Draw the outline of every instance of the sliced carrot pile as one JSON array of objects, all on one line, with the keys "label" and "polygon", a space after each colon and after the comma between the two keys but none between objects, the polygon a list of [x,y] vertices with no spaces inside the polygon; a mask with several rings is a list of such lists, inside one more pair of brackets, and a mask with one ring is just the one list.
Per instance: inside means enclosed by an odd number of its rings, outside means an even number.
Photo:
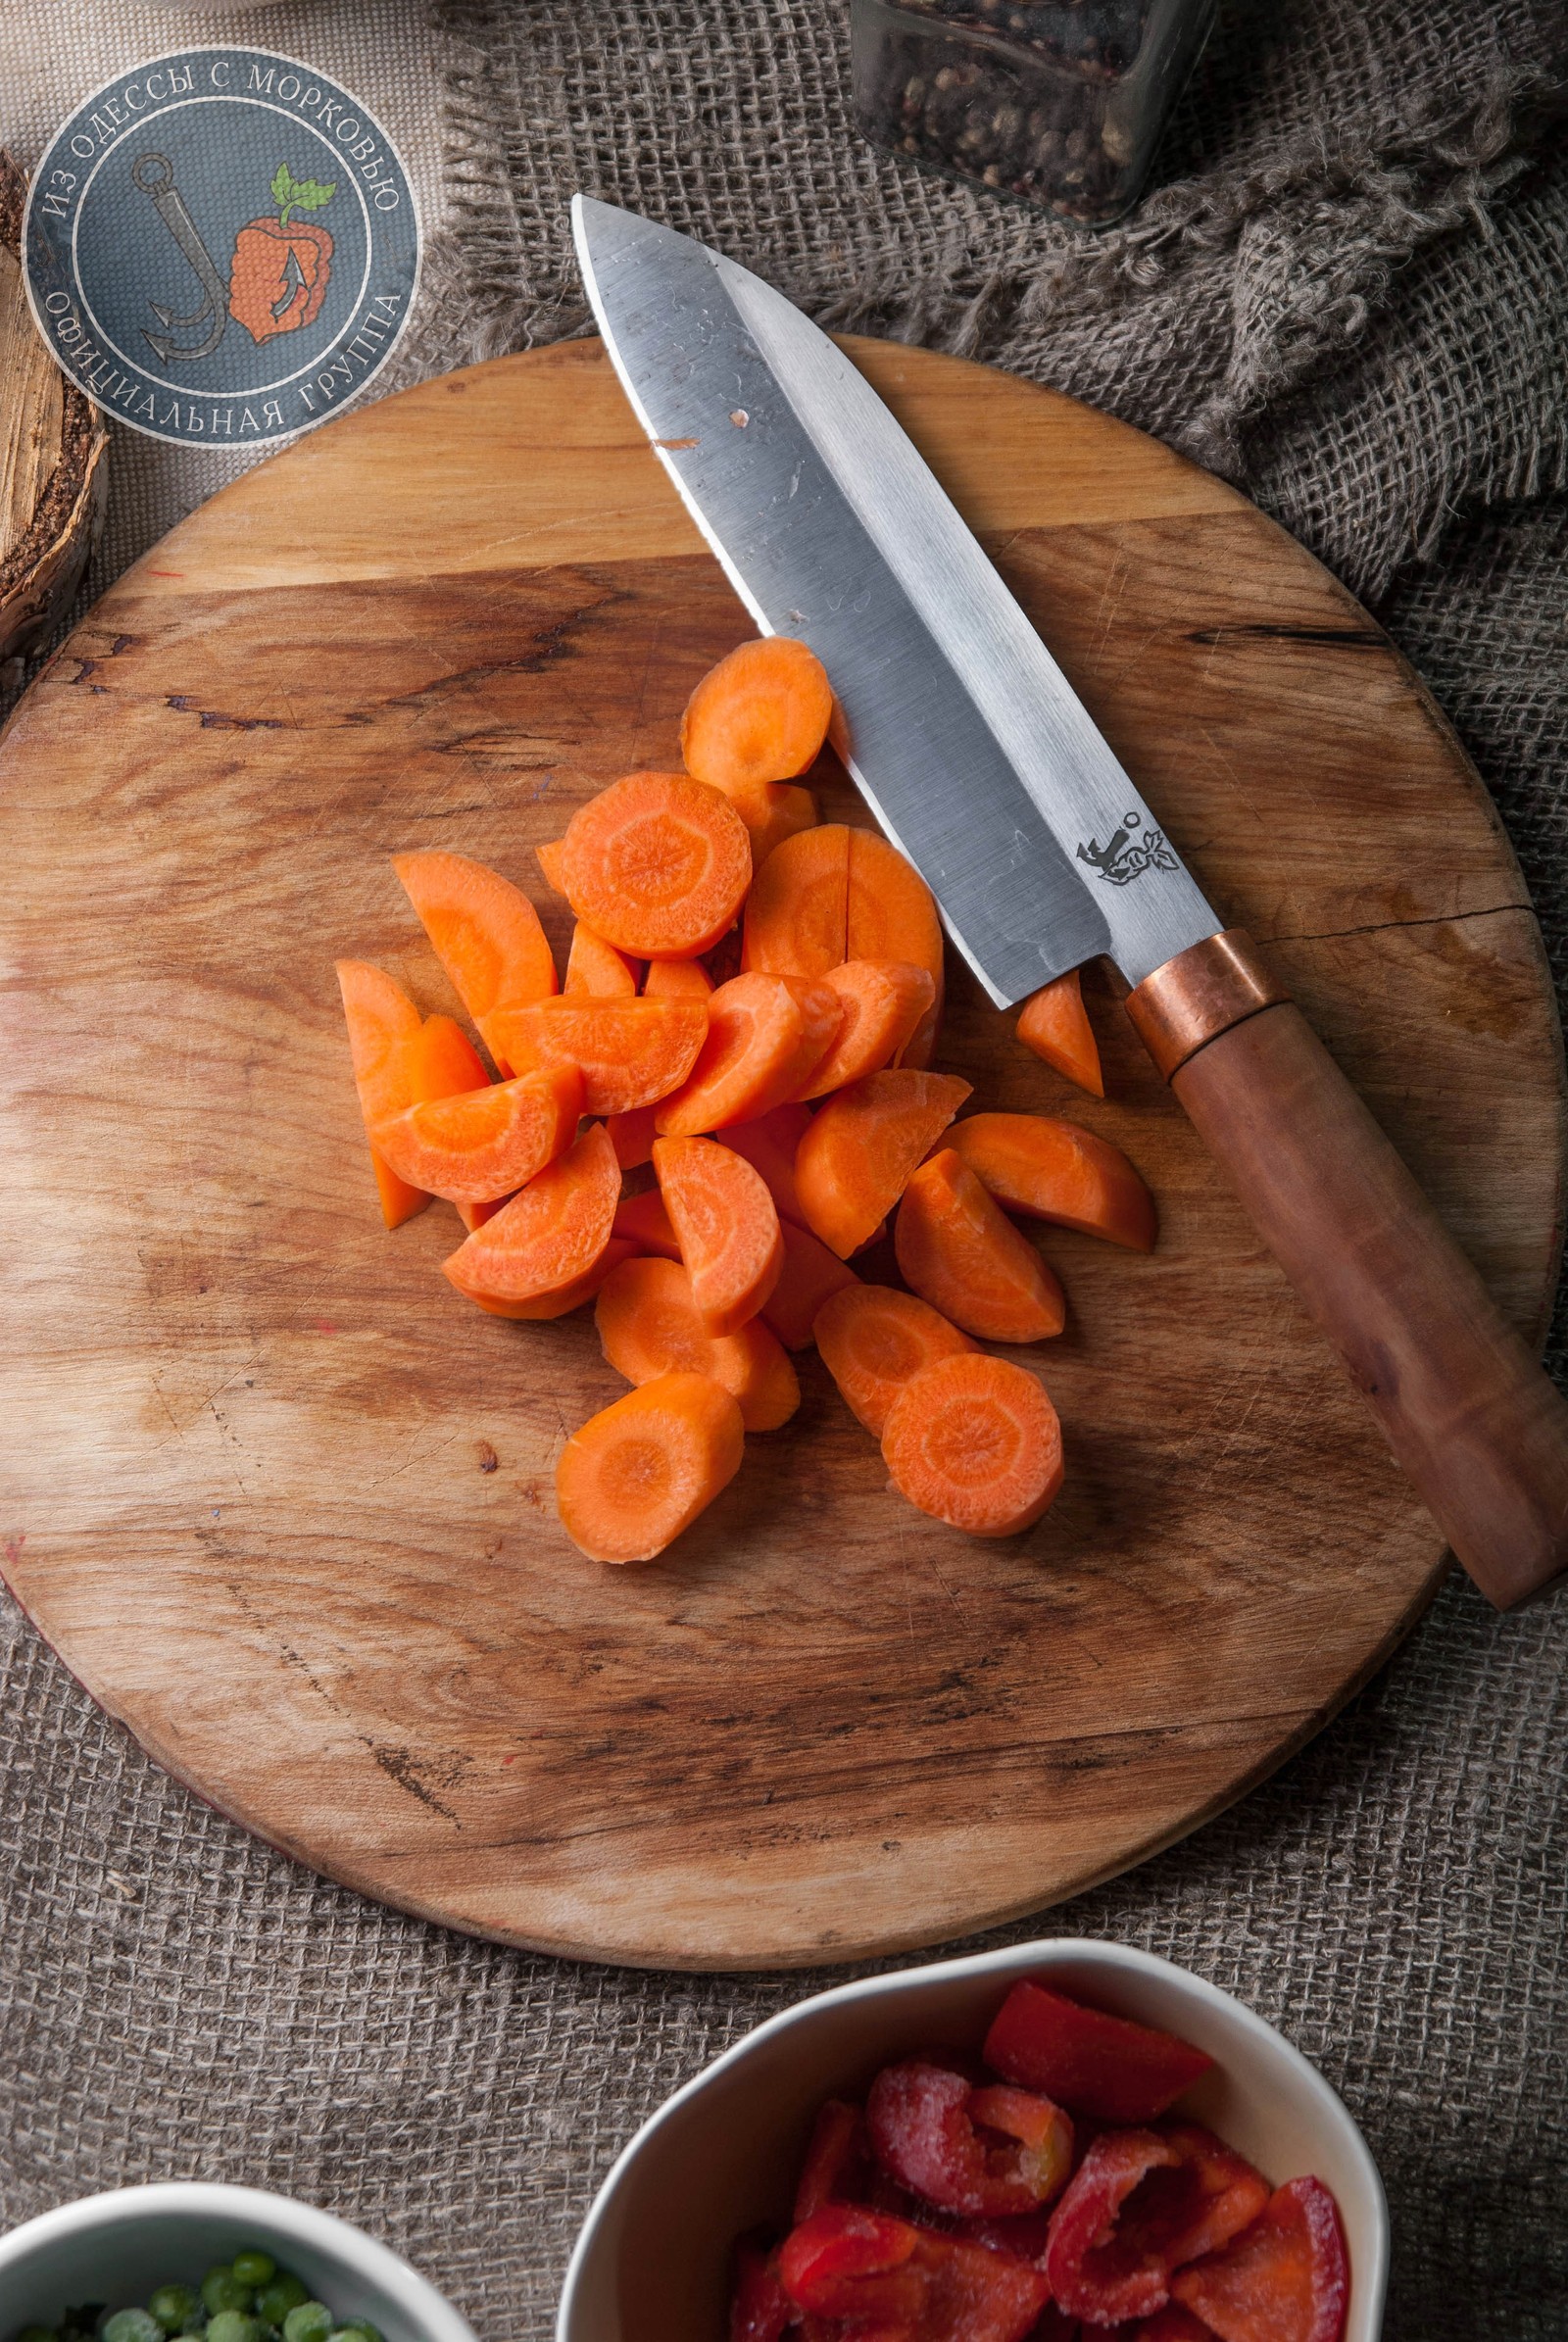
[{"label": "sliced carrot pile", "polygon": [[501,1084],[417,1103],[375,1127],[375,1146],[396,1173],[413,1185],[455,1201],[481,1202],[514,1193],[573,1144],[582,1104],[582,1082],[575,1066],[562,1065]]},{"label": "sliced carrot pile", "polygon": [[813,1321],[816,1345],[844,1399],[866,1430],[880,1439],[894,1398],[913,1375],[937,1359],[975,1349],[970,1338],[924,1300],[890,1287],[855,1283],[828,1296]]},{"label": "sliced carrot pile", "polygon": [[794,1096],[832,1042],[843,1009],[839,998],[824,984],[748,972],[717,988],[708,1004],[707,1036],[685,1085],[663,1100],[656,1118],[663,1136],[697,1136],[734,1122],[755,1120]]},{"label": "sliced carrot pile", "polygon": [[622,1175],[603,1124],[592,1124],[565,1153],[542,1170],[442,1265],[457,1290],[481,1302],[529,1301],[579,1279],[594,1266],[611,1237]]},{"label": "sliced carrot pile", "polygon": [[851,830],[844,824],[829,824],[804,830],[775,848],[759,870],[747,901],[743,934],[743,965],[748,971],[817,978],[846,959]]},{"label": "sliced carrot pile", "polygon": [[1091,1095],[1104,1098],[1103,1080],[1097,1044],[1082,999],[1081,970],[1074,969],[1037,991],[1021,1007],[1016,1026],[1017,1037],[1031,1052]]},{"label": "sliced carrot pile", "polygon": [[645,998],[657,998],[708,1000],[714,988],[712,979],[699,959],[684,960],[657,960],[649,963],[642,989]]},{"label": "sliced carrot pile", "polygon": [[807,645],[791,638],[777,636],[743,643],[704,676],[689,700],[681,722],[681,751],[688,772],[727,792],[791,780],[808,770],[824,745],[833,709],[833,692],[824,668]]},{"label": "sliced carrot pile", "polygon": [[[568,1439],[557,1472],[561,1520],[586,1553],[619,1563],[660,1553],[738,1470],[745,1432],[778,1428],[798,1412],[801,1389],[787,1352],[816,1344],[847,1404],[881,1442],[893,1484],[929,1514],[978,1536],[1006,1536],[1036,1520],[1061,1485],[1061,1441],[1054,1409],[1036,1380],[974,1342],[1037,1341],[1061,1331],[1066,1305],[1055,1278],[1007,1212],[1051,1220],[1145,1251],[1155,1242],[1153,1201],[1125,1154],[1093,1133],[1043,1115],[981,1112],[955,1124],[970,1084],[928,1070],[942,1017],[946,947],[934,899],[916,869],[875,830],[818,819],[810,772],[836,713],[829,679],[807,645],[775,637],[743,645],[701,681],[681,722],[683,771],[635,771],[578,806],[563,836],[533,849],[541,872],[576,918],[562,992],[538,913],[505,875],[444,850],[398,855],[395,867],[497,1070],[451,1016],[424,1017],[400,984],[363,961],[339,963],[354,1069],[384,1221],[393,1228],[443,1195],[470,1233],[444,1266],[453,1286],[490,1315],[546,1321],[594,1301],[605,1359],[638,1387]],[[1077,971],[1042,988],[1017,1014],[1023,1047],[1097,1097],[1104,1087]],[[863,1283],[848,1263],[890,1228],[906,1291]],[[622,1175],[651,1163],[659,1186],[623,1196]]]},{"label": "sliced carrot pile", "polygon": [[563,990],[564,996],[580,995],[608,998],[634,998],[638,991],[639,966],[580,921],[575,924]]},{"label": "sliced carrot pile", "polygon": [[595,1320],[606,1360],[636,1386],[676,1370],[704,1374],[720,1383],[738,1402],[746,1432],[777,1429],[795,1413],[800,1403],[799,1378],[775,1336],[756,1317],[728,1337],[709,1335],[694,1301],[689,1275],[678,1262],[657,1257],[626,1260],[604,1284],[598,1297]]},{"label": "sliced carrot pile", "polygon": [[662,1256],[672,1262],[681,1261],[681,1248],[662,1194],[656,1188],[636,1195],[622,1197],[615,1209],[612,1231],[616,1236],[634,1241],[641,1251]]},{"label": "sliced carrot pile", "polygon": [[642,772],[626,776],[577,809],[565,833],[561,858],[564,890],[575,915],[619,950],[642,958],[692,957],[716,942],[736,919],[752,878],[751,848],[746,826],[721,793],[684,774]]},{"label": "sliced carrot pile", "polygon": [[744,1431],[741,1410],[731,1393],[709,1376],[677,1371],[644,1384],[590,1419],[568,1439],[558,1460],[556,1480],[559,1511],[567,1533],[588,1557],[617,1565],[652,1559],[673,1541],[734,1478],[744,1457]]},{"label": "sliced carrot pile", "polygon": [[812,1119],[808,1106],[792,1100],[779,1105],[756,1119],[723,1125],[723,1143],[751,1162],[767,1183],[781,1220],[790,1220],[804,1227],[804,1216],[796,1187],[794,1165],[800,1142]]},{"label": "sliced carrot pile", "polygon": [[890,1407],[882,1435],[882,1454],[895,1487],[912,1505],[972,1536],[1001,1537],[1015,1534],[1039,1519],[1060,1489],[1063,1474],[1060,1429],[1056,1411],[1036,1378],[1014,1363],[978,1352],[953,1354],[924,1367],[903,1386]]},{"label": "sliced carrot pile", "polygon": [[784,1258],[778,1215],[765,1182],[750,1163],[713,1140],[703,1138],[661,1138],[654,1147],[654,1167],[690,1281],[693,1299],[706,1330],[712,1335],[733,1334],[765,1304],[779,1278]]},{"label": "sliced carrot pile", "polygon": [[709,1030],[709,1010],[702,1000],[563,998],[497,1011],[491,1021],[500,1049],[517,1073],[564,1063],[578,1067],[583,1080],[583,1110],[590,1114],[621,1114],[663,1099],[679,1090],[697,1062]]},{"label": "sliced carrot pile", "polygon": [[909,1069],[892,1069],[871,1075],[836,1095],[820,1108],[802,1141],[796,1158],[797,1188],[808,1228],[843,1259],[868,1242],[903,1193],[907,1180],[970,1094],[970,1086],[957,1078]]},{"label": "sliced carrot pile", "polygon": [[927,969],[907,962],[855,959],[827,971],[819,981],[837,992],[843,1004],[842,1018],[833,1045],[803,1087],[802,1096],[814,1099],[894,1063],[933,1006],[937,990]]},{"label": "sliced carrot pile", "polygon": [[899,1207],[894,1244],[900,1271],[914,1292],[970,1335],[998,1342],[1027,1342],[1059,1335],[1066,1318],[1061,1285],[1027,1239],[1005,1215],[972,1171],[950,1146],[933,1154],[909,1179]]},{"label": "sliced carrot pile", "polygon": [[933,981],[933,999],[898,1062],[919,1068],[927,1065],[934,1050],[944,1000],[945,969],[944,938],[933,895],[910,863],[877,832],[856,829],[850,832],[846,902],[846,960],[906,961],[924,968]]},{"label": "sliced carrot pile", "polygon": [[606,1124],[622,1170],[637,1168],[650,1162],[656,1131],[656,1104],[609,1115]]},{"label": "sliced carrot pile", "polygon": [[487,1021],[498,1006],[548,998],[557,992],[557,974],[549,944],[532,903],[511,882],[470,857],[443,851],[428,851],[394,856],[394,868],[466,1009],[495,1054]]},{"label": "sliced carrot pile", "polygon": [[1095,1235],[1137,1251],[1151,1251],[1157,1234],[1153,1199],[1140,1175],[1118,1147],[1072,1123],[1044,1116],[994,1112],[975,1114],[954,1128],[948,1141],[1000,1203],[1008,1209]]},{"label": "sliced carrot pile", "polygon": [[487,1314],[522,1321],[549,1321],[566,1315],[595,1298],[609,1276],[625,1261],[636,1256],[638,1248],[633,1243],[612,1236],[587,1270],[574,1279],[526,1300],[501,1301],[470,1295]]},{"label": "sliced carrot pile", "polygon": [[815,1321],[827,1299],[842,1290],[859,1287],[860,1279],[808,1229],[785,1219],[779,1225],[784,1257],[778,1282],[760,1314],[788,1350],[799,1350],[813,1344]]}]

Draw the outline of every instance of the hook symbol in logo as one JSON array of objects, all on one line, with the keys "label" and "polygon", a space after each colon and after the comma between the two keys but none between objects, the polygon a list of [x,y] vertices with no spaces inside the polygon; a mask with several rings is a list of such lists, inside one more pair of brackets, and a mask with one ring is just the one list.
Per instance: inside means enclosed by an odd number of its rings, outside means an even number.
[{"label": "hook symbol in logo", "polygon": [[[175,358],[192,360],[209,356],[222,339],[228,316],[228,290],[174,182],[173,166],[168,156],[152,151],[141,154],[132,165],[131,175],[136,188],[149,196],[162,220],[196,274],[206,297],[202,305],[188,316],[176,316],[156,301],[148,304],[164,333],[156,335],[143,327],[143,336],[164,366]],[[174,332],[212,320],[204,339],[185,346],[172,338]]]}]

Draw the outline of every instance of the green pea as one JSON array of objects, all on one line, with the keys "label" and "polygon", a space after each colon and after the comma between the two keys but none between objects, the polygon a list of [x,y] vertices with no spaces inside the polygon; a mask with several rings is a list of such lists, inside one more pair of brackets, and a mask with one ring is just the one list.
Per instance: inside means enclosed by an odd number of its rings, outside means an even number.
[{"label": "green pea", "polygon": [[259,2321],[244,2312],[225,2309],[214,2315],[206,2328],[207,2342],[260,2342],[261,2330]]},{"label": "green pea", "polygon": [[204,2304],[210,2314],[215,2315],[225,2311],[250,2312],[254,2298],[254,2288],[238,2276],[230,2265],[219,2265],[209,2269],[202,2282],[201,2291]]},{"label": "green pea", "polygon": [[327,2342],[335,2324],[331,2313],[321,2302],[311,2300],[287,2312],[283,2324],[284,2342]]},{"label": "green pea", "polygon": [[172,2284],[159,2287],[148,2300],[148,2311],[168,2334],[177,2335],[199,2306],[197,2296],[190,2288],[182,2284]]},{"label": "green pea", "polygon": [[308,2290],[302,2280],[292,2273],[280,2270],[261,2289],[256,2302],[256,2313],[274,2326],[281,2326],[286,2316],[294,2308],[305,2305],[310,2299]]},{"label": "green pea", "polygon": [[258,2288],[268,2283],[276,2273],[276,2265],[271,2256],[259,2248],[245,2248],[235,2256],[232,2265],[234,2273],[243,2283]]}]

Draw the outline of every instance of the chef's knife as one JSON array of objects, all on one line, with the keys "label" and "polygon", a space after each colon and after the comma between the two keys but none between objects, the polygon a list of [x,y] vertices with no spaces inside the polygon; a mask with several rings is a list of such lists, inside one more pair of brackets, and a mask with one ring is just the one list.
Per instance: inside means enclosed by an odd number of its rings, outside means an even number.
[{"label": "chef's knife", "polygon": [[1005,1007],[1092,955],[1108,954],[1132,987],[1127,1007],[1152,1055],[1382,1425],[1396,1456],[1478,1586],[1502,1608],[1528,1600],[1568,1569],[1568,1409],[1245,933],[1224,929],[1150,809],[912,444],[848,357],[782,295],[723,256],[658,224],[579,195],[571,215],[586,288],[617,373],[658,456],[760,629],[804,639],[825,664],[847,721],[851,771],[887,834],[930,883],[953,942],[996,1004]]}]

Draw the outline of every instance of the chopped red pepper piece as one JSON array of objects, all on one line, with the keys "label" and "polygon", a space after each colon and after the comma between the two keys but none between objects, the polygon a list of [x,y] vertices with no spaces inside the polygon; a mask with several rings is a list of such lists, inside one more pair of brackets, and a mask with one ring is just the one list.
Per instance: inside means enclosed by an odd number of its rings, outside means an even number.
[{"label": "chopped red pepper piece", "polygon": [[1261,2173],[1210,2132],[1196,2124],[1169,2124],[1159,2133],[1177,2152],[1179,2164],[1152,2171],[1123,2208],[1116,2233],[1152,2257],[1157,2256],[1169,2270],[1219,2250],[1258,2217],[1270,2198],[1269,2184]]},{"label": "chopped red pepper piece", "polygon": [[846,2342],[1016,2342],[1031,2334],[1049,2299],[1049,2285],[1040,2270],[958,2238],[934,2234],[903,2221],[855,2207],[831,2206],[798,2226],[780,2250],[780,2272],[790,2299],[808,2314],[805,2334],[813,2316],[846,2320]]},{"label": "chopped red pepper piece", "polygon": [[1223,2342],[1340,2342],[1348,2309],[1348,2267],[1340,2217],[1332,2193],[1314,2177],[1293,2179],[1274,2192],[1260,2216],[1222,2250],[1176,2272],[1171,2288],[1179,2303],[1195,2312]]},{"label": "chopped red pepper piece", "polygon": [[736,2277],[731,2299],[729,2342],[780,2342],[788,2327],[796,2320],[797,2312],[782,2284],[777,2266],[777,2255],[758,2238],[743,2239],[736,2250]]},{"label": "chopped red pepper piece", "polygon": [[804,2221],[829,2203],[862,2201],[864,2193],[863,2181],[869,2162],[869,2149],[860,2109],[849,2103],[829,2098],[819,2110],[798,2184],[794,2209],[795,2222]]},{"label": "chopped red pepper piece", "polygon": [[1182,2159],[1174,2144],[1150,2129],[1107,2131],[1095,2141],[1053,2215],[1045,2262],[1053,2297],[1071,2315],[1101,2325],[1151,2317],[1169,2299],[1169,2269],[1158,2243],[1146,2242],[1135,2231],[1123,2236],[1117,2215],[1150,2174],[1179,2168]]},{"label": "chopped red pepper piece", "polygon": [[[973,2088],[964,2074],[921,2057],[885,2069],[872,2084],[865,2119],[872,2145],[882,2167],[904,2185],[944,2211],[974,2217],[1007,2218],[1031,2212],[1061,2188],[1071,2168],[1072,2128],[1068,2118],[1049,2100],[1015,2088]],[[1002,2132],[1004,2143],[991,2143],[984,2131]]]},{"label": "chopped red pepper piece", "polygon": [[1177,2037],[1083,2005],[1048,1987],[1025,1980],[1014,1986],[991,2026],[983,2051],[987,2062],[1011,2082],[1046,2094],[1072,2112],[1111,2123],[1143,2125],[1164,2112],[1214,2063],[1205,2053]]},{"label": "chopped red pepper piece", "polygon": [[959,2232],[969,2241],[1036,2266],[1042,2266],[1049,2234],[1050,2213],[1043,2208],[1033,2213],[1002,2220],[971,2220],[964,2222]]}]

